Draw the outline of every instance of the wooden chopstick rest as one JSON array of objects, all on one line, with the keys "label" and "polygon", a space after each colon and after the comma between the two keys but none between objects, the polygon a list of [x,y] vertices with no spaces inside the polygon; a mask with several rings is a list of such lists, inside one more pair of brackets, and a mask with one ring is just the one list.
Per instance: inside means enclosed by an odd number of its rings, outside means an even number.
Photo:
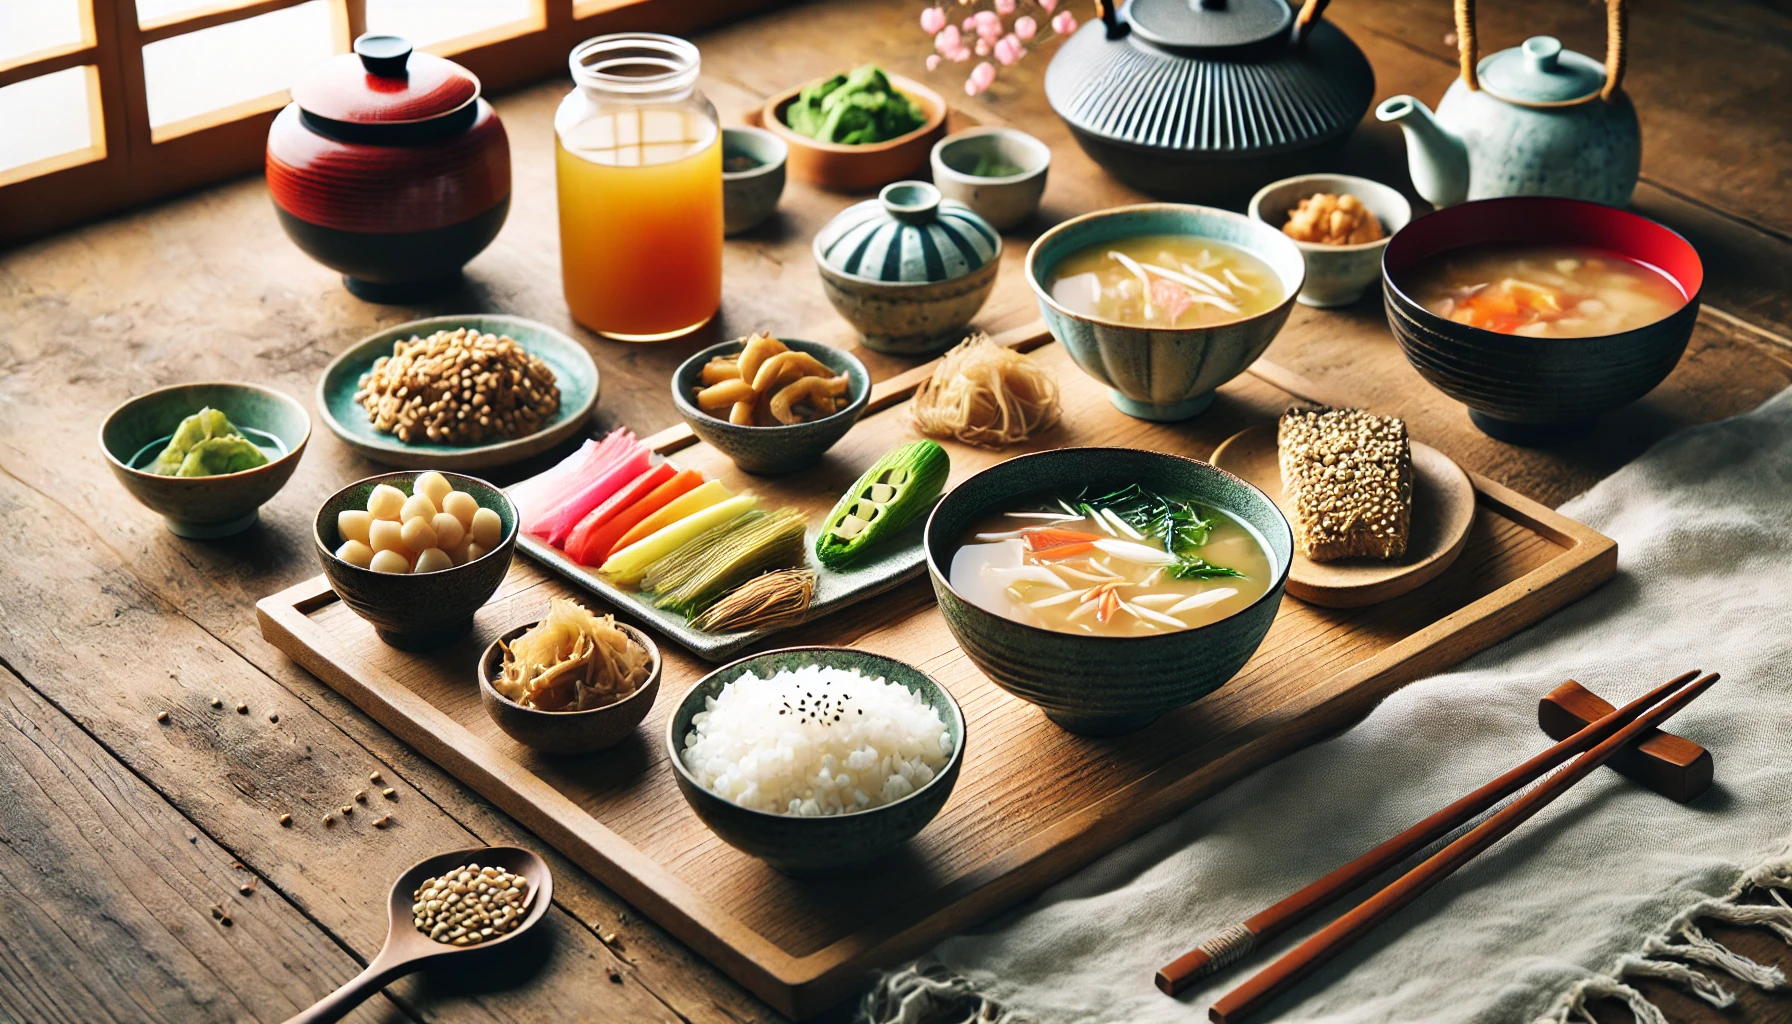
[{"label": "wooden chopstick rest", "polygon": [[[1640,742],[1617,752],[1606,765],[1642,785],[1677,802],[1687,803],[1708,790],[1713,778],[1713,761],[1709,751],[1693,741],[1658,730],[1651,730]],[[1577,682],[1569,680],[1541,699],[1538,706],[1538,724],[1551,739],[1562,740],[1611,712],[1614,706]]]}]

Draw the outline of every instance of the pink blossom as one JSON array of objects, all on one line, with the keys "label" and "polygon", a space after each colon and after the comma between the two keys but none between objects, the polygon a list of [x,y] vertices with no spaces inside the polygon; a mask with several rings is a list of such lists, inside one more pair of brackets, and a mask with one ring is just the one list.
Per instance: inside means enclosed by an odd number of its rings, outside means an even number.
[{"label": "pink blossom", "polygon": [[1016,0],[993,0],[993,4],[996,12],[1000,15],[1006,16],[1014,13],[1016,6]]},{"label": "pink blossom", "polygon": [[1037,32],[1037,22],[1031,16],[1021,16],[1014,22],[1013,33],[1020,41],[1027,41],[1033,39]]},{"label": "pink blossom", "polygon": [[968,47],[962,45],[946,56],[955,63],[962,63],[970,59],[973,55],[972,50]]},{"label": "pink blossom", "polygon": [[969,33],[975,31],[977,22],[975,16],[967,16],[961,23],[961,27],[964,32]]},{"label": "pink blossom", "polygon": [[962,35],[956,26],[946,25],[934,38],[934,44],[937,51],[942,54],[949,55],[962,45]]},{"label": "pink blossom", "polygon": [[946,25],[946,17],[943,9],[936,7],[931,7],[923,10],[920,17],[920,24],[923,30],[930,35],[938,34]]},{"label": "pink blossom", "polygon": [[979,38],[975,45],[975,51],[978,56],[988,56],[991,52],[991,44],[987,39]]},{"label": "pink blossom", "polygon": [[1059,0],[1037,0],[1038,5],[1048,14],[1054,11]]},{"label": "pink blossom", "polygon": [[993,48],[994,55],[999,62],[1005,66],[1010,66],[1017,62],[1026,52],[1017,37],[1011,34],[999,40]]},{"label": "pink blossom", "polygon": [[966,80],[965,87],[967,95],[975,96],[989,88],[996,76],[995,66],[987,62],[982,62],[975,67]]},{"label": "pink blossom", "polygon": [[1077,21],[1072,13],[1067,10],[1054,15],[1051,24],[1054,31],[1060,35],[1069,35],[1075,32],[1078,26]]},{"label": "pink blossom", "polygon": [[935,70],[940,66],[942,59],[940,54],[937,53],[928,55],[925,62],[927,70],[931,72]]},{"label": "pink blossom", "polygon": [[967,96],[976,96],[981,90],[972,79],[967,78],[964,84],[964,90]]},{"label": "pink blossom", "polygon": [[999,29],[1000,25],[1000,16],[993,11],[987,10],[981,10],[972,15],[972,17],[980,27],[986,25],[995,24]]}]

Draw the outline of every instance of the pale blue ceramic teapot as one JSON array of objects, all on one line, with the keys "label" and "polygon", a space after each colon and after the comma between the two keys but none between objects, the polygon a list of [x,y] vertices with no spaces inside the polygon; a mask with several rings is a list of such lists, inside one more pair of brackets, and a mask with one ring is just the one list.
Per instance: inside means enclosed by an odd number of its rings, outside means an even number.
[{"label": "pale blue ceramic teapot", "polygon": [[1624,0],[1608,0],[1608,43],[1605,63],[1563,48],[1557,39],[1542,35],[1478,61],[1471,0],[1455,0],[1461,75],[1448,89],[1435,115],[1416,97],[1402,95],[1386,100],[1375,109],[1379,121],[1398,123],[1405,133],[1412,181],[1419,194],[1439,208],[1470,200],[1512,195],[1548,195],[1584,199],[1615,206],[1627,205],[1639,174],[1640,132],[1635,110],[1621,88],[1626,53]]}]

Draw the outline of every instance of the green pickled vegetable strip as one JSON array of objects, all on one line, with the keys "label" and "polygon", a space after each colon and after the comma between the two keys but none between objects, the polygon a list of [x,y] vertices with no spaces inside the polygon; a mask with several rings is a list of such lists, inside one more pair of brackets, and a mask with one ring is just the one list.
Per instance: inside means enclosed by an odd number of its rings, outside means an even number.
[{"label": "green pickled vegetable strip", "polygon": [[949,457],[943,448],[931,440],[921,440],[888,452],[845,492],[827,518],[815,544],[816,555],[823,565],[835,569],[848,567],[867,550],[894,535],[929,510],[941,494],[950,471]]},{"label": "green pickled vegetable strip", "polygon": [[771,570],[803,565],[806,518],[798,509],[787,508],[772,512],[752,512],[697,537],[648,569],[642,586],[656,594],[654,606],[688,616],[696,615],[742,582]]}]

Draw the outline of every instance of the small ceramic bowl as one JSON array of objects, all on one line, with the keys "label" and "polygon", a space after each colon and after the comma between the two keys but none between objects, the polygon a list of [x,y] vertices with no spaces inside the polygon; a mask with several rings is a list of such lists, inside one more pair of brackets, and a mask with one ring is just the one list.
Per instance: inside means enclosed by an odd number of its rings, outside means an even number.
[{"label": "small ceramic bowl", "polygon": [[[162,516],[169,531],[188,539],[214,539],[241,533],[257,521],[259,509],[291,479],[312,432],[310,416],[299,402],[278,390],[245,383],[212,382],[169,386],[131,398],[110,412],[99,429],[99,444],[115,476],[139,502]],[[182,420],[207,406],[224,412],[232,424],[269,456],[269,462],[253,469],[209,477],[161,477],[142,468],[154,462]]]},{"label": "small ceramic bowl", "polygon": [[807,84],[780,93],[749,114],[748,121],[773,133],[789,146],[788,171],[795,179],[832,191],[863,192],[909,176],[925,164],[930,148],[944,134],[947,104],[939,94],[919,82],[894,74],[888,76],[891,85],[918,105],[926,119],[923,125],[910,133],[879,143],[848,145],[819,141],[791,130],[785,120],[785,111]]},{"label": "small ceramic bowl", "polygon": [[[842,647],[813,646],[774,650],[738,660],[711,672],[683,695],[667,722],[667,751],[678,787],[697,815],[724,841],[785,873],[798,876],[827,875],[849,870],[888,854],[922,830],[943,808],[961,770],[967,728],[961,708],[945,687],[914,666],[873,653]],[[730,682],[749,671],[763,679],[783,669],[795,669],[817,664],[840,669],[857,669],[864,675],[899,684],[927,700],[939,713],[955,745],[946,765],[931,781],[897,801],[863,811],[829,816],[800,816],[765,812],[740,806],[699,785],[679,756],[695,715]]]},{"label": "small ceramic bowl", "polygon": [[[972,476],[947,494],[928,517],[923,544],[934,590],[948,627],[968,657],[1001,688],[1039,707],[1054,723],[1071,732],[1089,735],[1116,735],[1142,728],[1161,715],[1213,692],[1235,675],[1253,655],[1275,619],[1292,561],[1293,532],[1282,512],[1264,492],[1232,474],[1196,460],[1138,449],[1089,447],[1060,449],[1015,457]],[[1246,608],[1207,625],[1153,635],[1118,637],[1062,632],[1016,621],[973,603],[950,585],[950,565],[967,532],[988,515],[1011,507],[1015,499],[1056,491],[1101,493],[1137,483],[1225,510],[1248,524],[1266,545],[1274,578],[1266,592]]]},{"label": "small ceramic bowl", "polygon": [[766,426],[739,425],[700,410],[693,399],[703,367],[714,357],[738,355],[745,342],[738,340],[721,343],[697,352],[674,371],[671,388],[677,410],[698,437],[732,459],[743,471],[763,475],[784,475],[811,466],[849,431],[867,407],[872,384],[866,367],[851,354],[826,344],[783,337],[782,342],[792,350],[806,353],[848,379],[848,405],[833,415],[803,423]]},{"label": "small ceramic bowl", "polygon": [[616,626],[649,654],[649,676],[639,689],[616,703],[583,711],[546,711],[520,705],[497,691],[490,681],[500,674],[503,658],[502,644],[511,643],[536,623],[516,627],[492,642],[482,654],[477,671],[483,707],[502,731],[521,744],[549,754],[564,755],[588,754],[614,746],[633,733],[650,711],[659,691],[662,669],[661,654],[652,639],[637,628],[618,622]]},{"label": "small ceramic bowl", "polygon": [[[1110,401],[1124,413],[1145,420],[1176,421],[1196,416],[1211,406],[1214,390],[1241,373],[1266,350],[1287,319],[1305,280],[1305,260],[1293,241],[1274,228],[1243,215],[1204,206],[1152,203],[1102,210],[1062,222],[1036,239],[1026,258],[1026,274],[1048,327],[1081,369],[1110,388]],[[1052,299],[1047,284],[1058,264],[1067,256],[1093,245],[1141,235],[1191,235],[1230,243],[1264,260],[1280,280],[1286,297],[1266,312],[1220,324],[1182,328],[1153,328],[1130,325],[1073,312]]]},{"label": "small ceramic bowl", "polygon": [[754,160],[758,166],[738,171],[729,171],[724,163],[723,181],[725,234],[732,235],[747,231],[761,224],[775,211],[785,185],[788,148],[786,143],[772,132],[756,127],[723,128],[723,161],[739,156]]},{"label": "small ceramic bowl", "polygon": [[[1010,230],[1030,219],[1037,210],[1046,184],[1051,162],[1051,151],[1043,142],[1017,129],[999,126],[983,126],[956,133],[938,142],[931,151],[933,182],[945,196],[964,203],[1000,230]],[[1019,169],[1014,173],[1000,176],[978,175],[975,170],[984,162],[997,162]]]},{"label": "small ceramic bowl", "polygon": [[1000,266],[1003,241],[995,228],[962,203],[944,198],[937,187],[927,182],[903,181],[885,186],[877,199],[860,202],[840,213],[816,235],[812,248],[826,295],[836,310],[862,334],[867,348],[896,355],[926,355],[951,347],[963,339],[963,328],[974,318],[992,293]]},{"label": "small ceramic bowl", "polygon": [[[1591,431],[1596,419],[1645,395],[1670,374],[1683,353],[1697,319],[1705,271],[1697,251],[1683,236],[1638,214],[1583,200],[1527,196],[1491,199],[1459,204],[1413,221],[1388,244],[1383,261],[1383,286],[1389,323],[1408,360],[1429,383],[1467,406],[1472,422],[1490,437],[1516,444],[1544,446]],[[1689,300],[1679,310],[1652,324],[1615,335],[1579,338],[1536,338],[1505,334],[1457,323],[1428,310],[1403,289],[1413,270],[1443,253],[1477,244],[1567,244],[1608,250],[1655,267],[1674,281]]]},{"label": "small ceramic bowl", "polygon": [[451,472],[443,473],[455,489],[471,494],[481,507],[497,511],[504,529],[500,544],[479,558],[441,571],[422,574],[398,574],[377,572],[350,564],[333,554],[342,543],[337,526],[339,512],[366,508],[369,493],[379,484],[390,484],[409,496],[420,470],[377,475],[354,482],[329,497],[318,510],[314,526],[314,544],[326,576],[335,592],[354,612],[373,625],[381,640],[396,648],[416,651],[432,649],[455,641],[470,631],[474,615],[490,598],[506,576],[513,557],[518,530],[517,513],[506,495],[487,481]]},{"label": "small ceramic bowl", "polygon": [[1314,174],[1281,179],[1258,191],[1249,204],[1248,215],[1279,231],[1302,200],[1321,193],[1354,195],[1378,219],[1384,231],[1381,240],[1351,245],[1325,245],[1295,240],[1306,261],[1306,279],[1297,299],[1304,305],[1326,308],[1353,304],[1380,275],[1381,256],[1390,238],[1411,220],[1411,205],[1397,190],[1368,179],[1346,175]]}]

